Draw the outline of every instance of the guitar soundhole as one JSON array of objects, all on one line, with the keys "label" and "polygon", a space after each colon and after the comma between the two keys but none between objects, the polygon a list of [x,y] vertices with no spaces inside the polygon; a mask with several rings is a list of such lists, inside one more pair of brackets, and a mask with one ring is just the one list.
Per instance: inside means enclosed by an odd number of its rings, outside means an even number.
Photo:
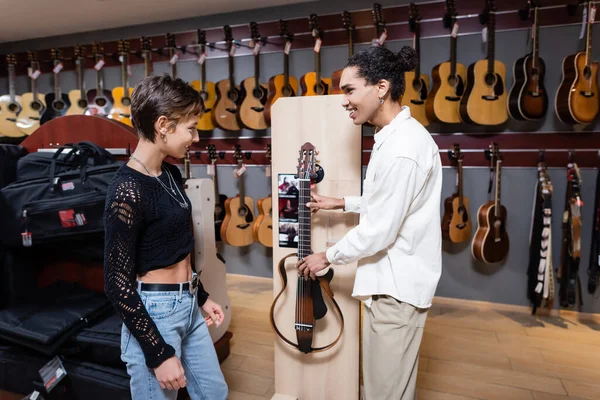
[{"label": "guitar soundhole", "polygon": [[421,80],[419,79],[414,79],[412,83],[413,89],[418,92],[421,91],[422,86],[421,84]]},{"label": "guitar soundhole", "polygon": [[293,90],[289,84],[288,86],[284,86],[282,92],[285,97],[289,97],[293,95]]},{"label": "guitar soundhole", "polygon": [[317,84],[316,84],[314,88],[316,94],[317,93],[319,95],[323,95],[325,92],[325,88],[323,84],[321,83]]},{"label": "guitar soundhole", "polygon": [[108,101],[104,98],[96,98],[95,101],[96,106],[101,107],[102,107],[106,106],[107,102]]},{"label": "guitar soundhole", "polygon": [[18,111],[19,111],[19,105],[15,103],[10,103],[8,107],[8,110],[14,113]]},{"label": "guitar soundhole", "polygon": [[591,68],[586,66],[584,69],[584,76],[586,80],[589,80],[591,77]]},{"label": "guitar soundhole", "polygon": [[30,104],[30,108],[35,111],[40,111],[42,108],[42,104],[40,102],[36,101],[35,101]]},{"label": "guitar soundhole", "polygon": [[228,93],[228,97],[232,102],[237,103],[238,99],[238,94],[237,90],[229,90]]},{"label": "guitar soundhole", "polygon": [[80,108],[84,108],[84,109],[88,107],[88,101],[84,99],[79,99],[77,104]]},{"label": "guitar soundhole", "polygon": [[52,104],[53,109],[57,111],[62,111],[65,107],[65,103],[61,101],[54,101]]},{"label": "guitar soundhole", "polygon": [[241,207],[243,208],[239,208],[238,213],[239,216],[241,217],[245,217],[247,215],[247,211],[245,207]]},{"label": "guitar soundhole", "polygon": [[494,86],[496,82],[496,75],[493,73],[487,73],[485,76],[485,81],[486,85],[490,86]]},{"label": "guitar soundhole", "polygon": [[125,97],[121,99],[122,104],[125,106],[130,106],[131,102],[131,99],[127,97]]},{"label": "guitar soundhole", "polygon": [[448,78],[448,83],[451,87],[455,87],[457,85],[458,81],[456,75],[450,75]]},{"label": "guitar soundhole", "polygon": [[208,93],[205,91],[201,91],[200,94],[201,97],[204,102],[207,101],[208,97]]},{"label": "guitar soundhole", "polygon": [[257,99],[262,99],[262,98],[264,94],[262,88],[255,88],[253,91],[253,96]]}]

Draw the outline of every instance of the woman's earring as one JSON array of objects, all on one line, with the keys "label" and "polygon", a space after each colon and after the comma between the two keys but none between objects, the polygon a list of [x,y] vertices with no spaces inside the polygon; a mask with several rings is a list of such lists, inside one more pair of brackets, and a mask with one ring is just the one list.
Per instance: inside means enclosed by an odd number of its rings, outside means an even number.
[{"label": "woman's earring", "polygon": [[379,99],[379,103],[382,104],[384,103],[383,97],[380,97]]}]

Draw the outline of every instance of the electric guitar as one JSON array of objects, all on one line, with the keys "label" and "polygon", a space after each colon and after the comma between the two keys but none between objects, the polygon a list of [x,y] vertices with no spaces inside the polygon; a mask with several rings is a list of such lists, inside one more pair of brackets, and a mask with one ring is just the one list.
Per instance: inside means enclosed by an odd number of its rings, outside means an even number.
[{"label": "electric guitar", "polygon": [[564,57],[562,65],[562,80],[555,97],[555,108],[558,119],[564,123],[572,125],[579,124],[588,124],[594,120],[598,113],[600,106],[598,83],[598,62],[592,62],[592,31],[596,8],[593,1],[586,2],[588,19],[586,25],[586,50]]},{"label": "electric guitar", "polygon": [[414,33],[414,48],[417,54],[416,61],[416,65],[414,71],[405,71],[405,92],[401,99],[401,105],[410,107],[411,116],[425,126],[429,125],[426,113],[425,101],[428,95],[429,76],[420,73],[420,17],[418,11],[418,7],[413,3],[411,3],[409,21],[410,30]]},{"label": "electric guitar", "polygon": [[241,92],[239,86],[235,86],[234,73],[234,69],[233,54],[236,48],[233,43],[232,31],[230,26],[226,25],[224,29],[228,52],[228,61],[229,75],[228,79],[220,80],[216,85],[217,98],[212,116],[213,123],[222,130],[231,131],[239,131],[241,128],[236,115],[241,101]]},{"label": "electric guitar", "polygon": [[37,83],[37,79],[40,74],[40,66],[35,52],[28,51],[28,59],[30,63],[29,75],[31,87],[31,92],[25,93],[21,95],[22,110],[17,119],[17,128],[26,135],[31,135],[40,125],[40,119],[46,107],[45,101],[39,94]]},{"label": "electric guitar", "polygon": [[262,39],[256,22],[251,22],[250,27],[252,40],[254,44],[253,50],[254,56],[254,77],[244,79],[241,84],[241,96],[242,100],[240,105],[238,114],[239,122],[243,127],[253,130],[265,130],[269,126],[265,118],[264,111],[268,95],[268,89],[266,85],[260,83],[260,49],[262,45]]},{"label": "electric guitar", "polygon": [[544,84],[545,74],[545,62],[539,55],[539,34],[538,11],[539,5],[537,0],[529,0],[529,6],[526,12],[530,12],[533,9],[534,20],[532,28],[533,34],[533,48],[532,53],[515,61],[513,68],[513,85],[508,95],[508,112],[513,119],[521,121],[542,119],[546,114],[548,107],[548,95]]},{"label": "electric guitar", "polygon": [[450,240],[455,243],[460,243],[470,239],[472,231],[472,223],[469,214],[469,199],[463,195],[463,157],[459,145],[455,144],[453,150],[448,151],[450,159],[457,163],[457,192],[444,200],[445,210],[443,218],[442,231],[444,239]]},{"label": "electric guitar", "polygon": [[53,93],[46,94],[45,99],[47,107],[41,117],[40,126],[53,119],[66,115],[67,110],[70,108],[71,104],[67,94],[62,93],[59,80],[61,69],[62,71],[63,65],[61,59],[61,54],[59,49],[51,49],[51,55],[54,65],[53,73],[54,89]]},{"label": "electric guitar", "polygon": [[190,82],[190,85],[199,92],[204,102],[204,111],[197,124],[197,129],[201,131],[209,131],[213,130],[215,126],[212,120],[212,114],[216,99],[215,84],[212,82],[206,80],[206,32],[203,30],[198,30],[197,33],[198,39],[198,43],[200,47],[200,55],[198,62],[201,67],[201,80],[194,80]]},{"label": "electric guitar", "polygon": [[495,180],[496,184],[494,201],[489,201],[478,208],[478,227],[473,240],[471,248],[473,258],[484,263],[498,263],[505,259],[509,250],[509,239],[506,228],[507,210],[500,202],[500,189],[502,157],[495,142],[490,148],[490,156],[492,164],[495,164]]},{"label": "electric guitar", "polygon": [[68,95],[71,105],[67,111],[66,115],[83,115],[88,107],[88,102],[86,93],[84,87],[84,75],[85,49],[81,46],[78,45],[74,47],[74,60],[76,68],[77,82],[77,89],[71,90]]},{"label": "electric guitar", "polygon": [[[255,241],[267,247],[273,247],[272,208],[272,197],[270,193],[268,196],[262,198],[257,201],[258,216],[253,226],[253,235]],[[270,163],[271,157],[271,145],[267,145],[266,156]],[[266,170],[266,176],[270,178],[270,164]]]},{"label": "electric guitar", "polygon": [[114,100],[110,91],[105,89],[104,88],[103,73],[102,69],[104,65],[104,61],[103,48],[101,44],[95,41],[92,46],[92,50],[94,57],[95,64],[94,68],[96,71],[96,88],[88,90],[87,94],[88,102],[88,108],[84,114],[87,115],[108,116],[112,107]]},{"label": "electric guitar", "polygon": [[247,246],[254,242],[254,238],[252,232],[252,224],[254,221],[253,209],[254,211],[254,199],[245,195],[244,174],[245,168],[242,162],[242,153],[239,145],[236,145],[234,157],[238,160],[238,168],[236,172],[239,184],[239,195],[233,198],[228,198],[225,202],[225,208],[226,214],[221,229],[221,237],[224,243],[234,246]]},{"label": "electric guitar", "polygon": [[121,64],[121,77],[122,87],[116,87],[112,90],[112,94],[114,101],[114,105],[110,113],[112,115],[112,119],[119,121],[129,126],[132,126],[131,117],[131,97],[134,89],[129,87],[128,78],[128,68],[129,46],[129,41],[119,40],[118,43],[118,51]]},{"label": "electric guitar", "polygon": [[[354,45],[353,41],[355,26],[352,19],[352,15],[348,11],[344,11],[342,15],[342,21],[343,25],[346,30],[348,36],[348,40],[349,60],[352,56],[354,51]],[[340,82],[343,71],[343,69],[332,72],[332,85],[331,94],[344,94],[340,87]]]},{"label": "electric guitar", "polygon": [[332,82],[330,78],[322,78],[321,73],[321,62],[320,53],[323,34],[318,25],[318,18],[316,14],[311,14],[309,21],[309,24],[312,35],[315,40],[314,52],[315,58],[315,72],[309,72],[302,76],[300,82],[302,90],[302,96],[326,95],[331,93]]},{"label": "electric guitar", "polygon": [[465,91],[466,79],[467,74],[465,65],[457,62],[457,35],[459,27],[457,20],[457,16],[454,0],[446,0],[446,12],[444,20],[445,25],[451,30],[450,39],[450,61],[444,62],[435,66],[432,71],[433,86],[426,100],[426,112],[428,120],[444,123],[460,123],[461,121],[459,110],[460,101]]},{"label": "electric guitar", "polygon": [[7,54],[6,59],[8,72],[9,94],[7,95],[0,96],[0,135],[10,137],[21,137],[25,135],[19,130],[16,124],[17,118],[22,109],[20,96],[17,96],[15,92],[15,73],[16,57],[12,54]]},{"label": "electric guitar", "polygon": [[218,172],[216,163],[217,161],[216,145],[208,145],[208,155],[211,162],[209,166],[209,175],[212,175],[214,190],[214,208],[213,206],[214,213],[215,237],[216,241],[221,241],[221,228],[226,214],[225,209],[225,203],[228,197],[219,193],[218,176]]},{"label": "electric guitar", "polygon": [[508,119],[507,102],[507,95],[505,86],[506,76],[506,68],[504,63],[495,59],[495,0],[487,0],[486,8],[480,16],[481,20],[486,23],[488,29],[487,42],[487,48],[488,54],[487,59],[478,61],[469,66],[467,72],[467,87],[460,103],[460,115],[463,122],[471,124],[490,125],[498,125],[504,123]]}]

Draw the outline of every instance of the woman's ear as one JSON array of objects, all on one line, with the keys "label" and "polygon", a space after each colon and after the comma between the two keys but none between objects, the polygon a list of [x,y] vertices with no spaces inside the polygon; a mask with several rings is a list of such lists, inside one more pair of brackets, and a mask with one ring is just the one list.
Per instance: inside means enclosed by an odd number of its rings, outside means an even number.
[{"label": "woman's ear", "polygon": [[168,133],[169,123],[168,119],[164,116],[160,116],[155,122],[154,127],[155,131],[160,135]]}]

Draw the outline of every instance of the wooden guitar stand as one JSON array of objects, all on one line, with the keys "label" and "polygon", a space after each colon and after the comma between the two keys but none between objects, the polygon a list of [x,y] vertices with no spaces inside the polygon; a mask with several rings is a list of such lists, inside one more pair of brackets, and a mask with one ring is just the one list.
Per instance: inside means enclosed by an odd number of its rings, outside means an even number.
[{"label": "wooden guitar stand", "polygon": [[[318,163],[324,170],[323,180],[315,186],[314,191],[322,195],[334,197],[357,196],[361,194],[361,172],[362,140],[361,127],[354,125],[341,105],[342,95],[279,98],[272,108],[272,131],[273,260],[274,298],[283,287],[278,267],[279,261],[290,253],[295,253],[298,249],[286,247],[288,234],[280,233],[280,208],[288,209],[287,200],[283,198],[281,207],[279,193],[279,174],[296,174],[299,150],[304,143],[311,142],[319,152]],[[331,282],[331,288],[343,314],[344,326],[342,337],[336,345],[326,351],[303,353],[276,337],[274,349],[275,393],[272,399],[331,400],[359,400],[360,302],[351,297],[356,269],[356,263],[343,266],[333,266],[334,276]],[[344,236],[357,223],[357,215],[337,211],[320,211],[312,216],[311,250],[315,253],[324,251]],[[285,338],[296,338],[294,324],[296,301],[296,286],[297,278],[296,257],[290,257],[286,264],[287,288],[274,307],[274,321]],[[338,336],[341,321],[334,311],[334,305],[326,299],[327,314],[314,324],[312,348],[330,344]]]}]

